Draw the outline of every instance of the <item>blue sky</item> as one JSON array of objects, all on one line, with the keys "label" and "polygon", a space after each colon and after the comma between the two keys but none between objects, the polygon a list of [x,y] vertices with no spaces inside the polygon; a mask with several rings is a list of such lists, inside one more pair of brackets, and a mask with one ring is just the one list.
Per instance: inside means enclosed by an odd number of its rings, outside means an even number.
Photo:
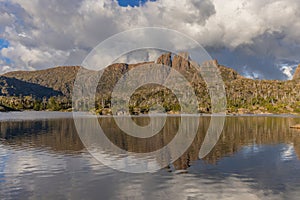
[{"label": "blue sky", "polygon": [[[118,2],[120,6],[124,6],[125,7],[130,6],[134,7],[135,6],[139,6],[140,4],[144,4],[144,3],[148,1],[146,0],[118,0]],[[150,1],[154,1],[156,0],[152,0]]]},{"label": "blue sky", "polygon": [[6,40],[2,38],[0,38],[0,50],[4,48],[7,48],[9,46],[9,42]]},{"label": "blue sky", "polygon": [[[0,50],[2,50],[4,48],[8,48],[9,46],[9,41],[6,40],[2,38],[0,38]],[[11,64],[11,60],[8,58],[1,56],[1,53],[0,55],[0,59],[2,62],[3,63],[6,65],[7,64]]]}]

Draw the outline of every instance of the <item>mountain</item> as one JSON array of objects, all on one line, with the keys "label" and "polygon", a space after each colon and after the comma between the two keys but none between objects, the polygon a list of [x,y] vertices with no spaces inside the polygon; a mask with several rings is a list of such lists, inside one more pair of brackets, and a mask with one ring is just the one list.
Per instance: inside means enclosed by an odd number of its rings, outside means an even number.
[{"label": "mountain", "polygon": [[[37,85],[42,86],[46,88],[50,88],[54,91],[55,91],[61,95],[66,95],[64,96],[70,97],[73,87],[74,81],[76,77],[77,73],[80,68],[79,66],[59,66],[61,67],[57,67],[44,70],[32,71],[16,71],[7,73],[2,75],[4,77],[17,79],[24,82]],[[47,95],[41,95],[44,96],[49,96]],[[28,94],[23,94],[26,95]],[[54,96],[56,95],[51,95]]]},{"label": "mountain", "polygon": [[[54,105],[55,109],[66,108],[71,105],[71,100],[74,81],[79,70],[83,70],[88,78],[85,82],[88,93],[91,85],[97,83],[96,107],[99,113],[110,113],[110,101],[113,89],[122,76],[131,70],[146,64],[150,66],[150,68],[156,64],[162,64],[168,66],[182,74],[192,85],[198,98],[199,105],[198,112],[211,113],[210,98],[205,81],[199,75],[199,68],[190,59],[188,53],[181,53],[177,55],[167,53],[162,55],[152,62],[132,64],[120,63],[110,65],[104,70],[100,80],[98,82],[95,71],[88,70],[78,66],[64,66],[36,71],[19,71],[6,73],[0,76],[0,88],[1,92],[0,96],[8,96],[31,95],[38,98],[46,97],[48,100],[50,96],[56,97],[51,99],[52,103],[44,102],[45,105],[39,109],[51,108],[50,104]],[[256,80],[245,78],[232,69],[219,64],[215,59],[208,63],[217,66],[224,82],[226,91],[228,113],[300,113],[300,65],[296,70],[293,80],[288,81],[268,80]],[[148,84],[137,89],[131,97],[129,105],[132,112],[138,113],[143,112],[149,112],[150,107],[156,104],[162,104],[167,112],[177,112],[181,109],[178,100],[168,88],[154,84]],[[144,74],[135,74],[135,80],[142,80],[146,78]],[[170,71],[164,71],[156,76],[170,76]],[[175,83],[177,88],[184,87],[183,83]],[[134,85],[134,79],[130,81],[129,85]],[[86,96],[83,91],[82,95],[82,101]],[[119,94],[121,97],[127,92],[124,89],[124,94]],[[65,97],[64,101],[57,96]],[[13,103],[8,104],[13,106]]]}]

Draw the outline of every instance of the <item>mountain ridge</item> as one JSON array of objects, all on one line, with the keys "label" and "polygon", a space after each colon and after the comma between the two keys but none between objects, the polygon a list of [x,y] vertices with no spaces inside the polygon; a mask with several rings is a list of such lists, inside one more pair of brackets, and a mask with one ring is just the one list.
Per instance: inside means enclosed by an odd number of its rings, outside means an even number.
[{"label": "mountain ridge", "polygon": [[[247,78],[241,75],[233,69],[219,64],[217,60],[211,60],[211,64],[217,66],[225,84],[228,106],[228,113],[300,113],[300,95],[296,92],[300,90],[300,65],[296,70],[293,80],[284,81],[280,80],[255,80]],[[209,94],[207,90],[206,85],[202,78],[195,75],[198,73],[193,62],[189,58],[188,54],[184,53],[172,57],[171,53],[166,53],[158,57],[155,61],[135,64],[118,63],[110,65],[103,71],[103,75],[98,83],[97,92],[96,104],[100,111],[106,108],[109,112],[111,93],[115,85],[121,77],[132,69],[144,64],[161,64],[169,66],[185,76],[193,85],[199,101],[199,112],[207,113],[211,112]],[[80,69],[84,70],[88,73],[94,73],[95,71],[88,70],[80,66],[58,66],[58,67],[34,71],[18,71],[6,73],[0,76],[0,80],[6,78],[15,79],[24,82],[24,84],[35,84],[52,90],[59,94],[50,96],[63,96],[70,100],[72,96],[73,85],[77,74]],[[147,113],[152,105],[158,102],[166,106],[166,111],[171,111],[178,112],[180,107],[175,97],[165,88],[154,86],[153,85],[139,88],[132,97],[131,105],[131,109],[136,108],[140,113],[142,109]],[[37,93],[31,95],[40,99],[44,96],[38,92],[44,90],[40,88]],[[18,96],[12,93],[7,95],[1,93],[0,96]],[[5,86],[0,84],[0,91],[5,90]],[[158,95],[158,99],[152,99],[154,94]],[[67,105],[71,105],[70,101]]]}]

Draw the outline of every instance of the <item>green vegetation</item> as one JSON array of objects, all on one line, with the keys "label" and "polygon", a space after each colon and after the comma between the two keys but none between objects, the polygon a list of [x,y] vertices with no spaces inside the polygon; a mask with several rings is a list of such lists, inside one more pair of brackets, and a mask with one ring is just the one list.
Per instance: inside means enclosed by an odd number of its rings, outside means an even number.
[{"label": "green vegetation", "polygon": [[11,110],[21,110],[19,111],[26,110],[31,110],[40,111],[44,110],[53,111],[66,111],[71,109],[72,108],[72,104],[71,100],[70,100],[65,97],[50,97],[48,100],[47,98],[39,99],[35,98],[31,96],[24,96],[14,97],[16,96],[8,97],[0,96],[0,106],[3,107],[7,108]]},{"label": "green vegetation", "polygon": [[[255,95],[244,92],[239,93],[239,96],[233,95],[238,91],[230,91],[231,88],[227,88],[227,109],[228,113],[296,113],[300,113],[300,100],[290,100],[294,98],[285,98],[284,95],[280,98],[276,98],[276,92],[272,92],[272,95],[266,96],[264,92],[259,92],[259,94]],[[145,114],[151,112],[149,111],[155,112],[155,105],[161,105],[165,112],[174,113],[180,112],[181,108],[177,99],[168,90],[157,94],[157,91],[151,92],[143,90],[138,90],[132,97],[129,105],[129,112],[132,114],[138,114],[140,113]],[[71,110],[72,106],[71,99],[64,97],[53,97],[40,99],[29,96],[21,96],[17,97],[13,96],[7,97],[1,96],[0,101],[1,111],[5,111],[3,107],[10,110],[34,110],[39,111],[43,110],[56,111],[62,111]],[[95,112],[103,115],[112,114],[111,108],[111,103],[109,98],[103,100],[99,97],[96,102]],[[206,92],[198,93],[199,97],[200,95],[199,102],[198,112],[203,113],[209,113],[211,112],[209,95]],[[88,111],[88,105],[85,100],[77,102],[80,108],[79,110]]]}]

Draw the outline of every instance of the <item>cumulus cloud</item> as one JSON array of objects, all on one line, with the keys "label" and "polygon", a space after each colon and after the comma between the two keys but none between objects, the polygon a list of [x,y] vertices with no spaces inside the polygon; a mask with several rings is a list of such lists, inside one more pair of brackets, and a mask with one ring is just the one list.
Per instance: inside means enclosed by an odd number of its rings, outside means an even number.
[{"label": "cumulus cloud", "polygon": [[286,74],[286,76],[288,80],[292,80],[293,76],[293,73],[297,67],[297,65],[290,66],[286,64],[284,64],[280,66],[280,70],[282,71],[285,76]]},{"label": "cumulus cloud", "polygon": [[120,7],[116,0],[80,0],[76,1],[70,0],[54,0],[50,1],[40,0],[25,1],[21,0],[0,0],[0,35],[10,42],[10,47],[1,50],[1,55],[13,61],[9,64],[5,63],[1,66],[9,65],[11,70],[20,69],[40,69],[58,65],[79,64],[92,48],[110,36],[119,32],[133,28],[152,26],[174,29],[184,33],[196,40],[206,48],[212,56],[218,59],[220,63],[230,66],[243,73],[245,66],[263,78],[286,79],[285,75],[277,64],[287,61],[294,65],[299,63],[300,43],[299,21],[300,15],[300,4],[298,0],[255,0],[251,1],[241,0],[233,0],[224,2],[223,0],[168,0],[148,1],[140,7]]}]

